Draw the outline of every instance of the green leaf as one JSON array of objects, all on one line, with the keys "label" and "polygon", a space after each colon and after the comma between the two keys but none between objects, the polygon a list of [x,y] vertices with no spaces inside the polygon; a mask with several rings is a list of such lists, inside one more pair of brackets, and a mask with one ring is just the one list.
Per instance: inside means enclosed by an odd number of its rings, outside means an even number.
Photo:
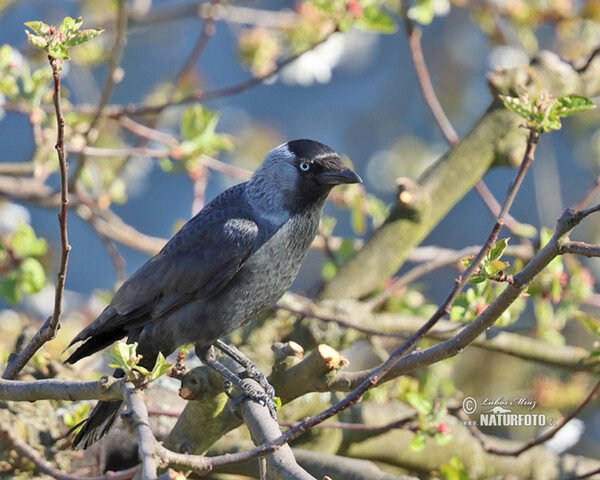
[{"label": "green leaf", "polygon": [[54,44],[49,44],[46,50],[49,56],[56,59],[61,60],[70,60],[70,58],[67,47],[64,44],[58,43]]},{"label": "green leaf", "polygon": [[[72,18],[68,16],[63,20],[63,21],[60,27],[59,28],[61,32],[66,33],[71,32],[71,31],[76,29],[76,21]],[[78,20],[78,21],[81,20],[81,16]],[[81,22],[79,22],[79,25],[81,25]]]},{"label": "green leaf", "polygon": [[210,111],[200,104],[196,104],[185,111],[182,116],[181,131],[182,136],[189,141],[207,132],[214,132],[220,116],[219,113]]},{"label": "green leaf", "polygon": [[75,46],[86,42],[95,38],[104,32],[104,30],[100,28],[95,28],[93,29],[88,29],[82,30],[77,33],[64,42],[64,45],[68,47]]},{"label": "green leaf", "polygon": [[28,294],[32,294],[40,291],[44,286],[46,282],[46,276],[43,268],[39,261],[34,258],[30,257],[24,260],[19,267],[19,275],[20,285],[24,292]]},{"label": "green leaf", "polygon": [[45,240],[37,237],[33,228],[29,225],[21,221],[12,236],[11,243],[11,247],[15,255],[20,258],[31,256],[39,256],[45,254],[47,251],[47,244]]},{"label": "green leaf", "polygon": [[521,116],[529,122],[535,123],[537,119],[535,115],[532,111],[532,107],[531,102],[526,100],[522,98],[512,97],[500,95],[500,99],[501,98],[506,108]]},{"label": "green leaf", "polygon": [[425,436],[422,432],[418,432],[415,436],[411,441],[409,444],[409,448],[414,451],[420,451],[424,449],[425,445],[425,440],[426,442]]},{"label": "green leaf", "polygon": [[22,295],[19,287],[17,279],[12,275],[6,275],[0,282],[0,292],[6,301],[12,304],[16,304],[20,303],[22,299]]},{"label": "green leaf", "polygon": [[569,95],[557,99],[550,112],[559,117],[564,117],[587,111],[596,108],[596,106],[589,98],[579,95]]},{"label": "green leaf", "polygon": [[366,31],[387,34],[392,34],[396,32],[398,28],[392,17],[385,12],[380,8],[374,5],[367,6],[362,9],[363,15],[364,16],[356,21],[356,26],[361,29]]},{"label": "green leaf", "polygon": [[408,9],[408,17],[416,22],[421,24],[426,25],[430,24],[433,20],[434,16],[434,9],[431,0],[418,0],[415,5]]},{"label": "green leaf", "polygon": [[153,381],[169,371],[172,366],[172,364],[165,363],[165,359],[162,353],[159,352],[150,376],[150,381]]},{"label": "green leaf", "polygon": [[416,392],[408,392],[406,395],[406,400],[418,413],[422,415],[426,415],[431,412],[433,407],[431,401],[427,399],[424,395]]},{"label": "green leaf", "polygon": [[338,269],[334,262],[332,261],[328,261],[323,264],[321,272],[322,277],[325,281],[329,281],[335,277],[337,275]]},{"label": "green leaf", "polygon": [[509,238],[498,240],[488,255],[488,258],[491,262],[500,258],[503,254],[508,245],[508,242]]},{"label": "green leaf", "polygon": [[140,365],[136,365],[132,367],[135,370],[139,372],[143,375],[145,376],[149,376],[150,375],[150,371],[144,367]]},{"label": "green leaf", "polygon": [[495,260],[491,262],[490,263],[490,275],[493,275],[501,271],[506,269],[510,266],[510,262],[504,262],[499,260]]},{"label": "green leaf", "polygon": [[469,279],[468,283],[475,284],[481,283],[486,281],[489,278],[485,275],[481,274],[475,274]]},{"label": "green leaf", "polygon": [[600,338],[600,321],[593,316],[585,312],[577,311],[574,315],[577,320],[590,332],[597,337]]},{"label": "green leaf", "polygon": [[434,439],[438,445],[444,445],[449,443],[452,439],[453,438],[451,434],[445,433],[435,433],[434,435]]},{"label": "green leaf", "polygon": [[36,35],[40,36],[44,36],[48,34],[50,30],[50,26],[40,21],[30,21],[32,22],[28,22],[24,23],[24,25],[31,29]]},{"label": "green leaf", "polygon": [[48,43],[46,39],[40,36],[31,34],[29,31],[25,31],[26,34],[29,42],[33,47],[46,51],[48,47]]}]

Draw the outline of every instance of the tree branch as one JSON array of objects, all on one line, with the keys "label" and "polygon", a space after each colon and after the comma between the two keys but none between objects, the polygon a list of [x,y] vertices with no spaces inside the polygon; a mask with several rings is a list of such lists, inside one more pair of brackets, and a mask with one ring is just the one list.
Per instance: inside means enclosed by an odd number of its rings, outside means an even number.
[{"label": "tree branch", "polygon": [[64,144],[65,121],[62,111],[60,78],[61,62],[55,58],[49,57],[50,64],[53,72],[54,96],[54,102],[57,124],[57,137],[56,148],[60,172],[60,210],[58,215],[61,253],[54,299],[54,309],[52,314],[34,336],[27,346],[17,355],[12,353],[8,360],[6,369],[2,375],[3,379],[14,379],[33,356],[45,343],[54,338],[59,327],[59,322],[62,311],[62,304],[69,254],[71,247],[68,242],[67,221],[67,210],[69,201],[68,194],[68,164],[65,157]]},{"label": "tree branch", "polygon": [[142,463],[140,471],[140,476],[141,480],[154,480],[157,476],[157,464],[155,456],[155,446],[157,443],[149,424],[147,408],[144,399],[143,391],[126,384],[123,389],[123,397],[127,405],[127,412],[123,414],[125,419],[131,423],[135,430],[138,443],[138,452]]},{"label": "tree branch", "polygon": [[67,474],[58,469],[45,459],[39,452],[22,440],[9,428],[2,427],[1,432],[4,441],[20,455],[27,458],[33,462],[39,471],[58,480],[127,480],[135,476],[139,468],[138,466],[133,467],[122,471],[95,477],[83,477]]}]

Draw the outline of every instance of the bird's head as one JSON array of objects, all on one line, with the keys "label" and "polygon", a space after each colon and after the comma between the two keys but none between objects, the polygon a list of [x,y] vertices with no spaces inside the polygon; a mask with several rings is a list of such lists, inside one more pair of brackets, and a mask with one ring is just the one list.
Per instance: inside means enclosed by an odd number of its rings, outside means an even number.
[{"label": "bird's head", "polygon": [[351,169],[345,166],[336,152],[328,146],[316,141],[303,139],[286,142],[268,153],[260,167],[255,171],[250,182],[251,188],[261,195],[269,195],[275,201],[289,210],[294,210],[315,204],[322,205],[330,190],[336,185],[362,182],[361,178]]}]

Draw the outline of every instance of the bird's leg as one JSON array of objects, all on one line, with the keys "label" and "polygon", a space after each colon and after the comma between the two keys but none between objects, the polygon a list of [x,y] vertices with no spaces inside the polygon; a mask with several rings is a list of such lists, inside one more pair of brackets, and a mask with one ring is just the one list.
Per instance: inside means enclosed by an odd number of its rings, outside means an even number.
[{"label": "bird's leg", "polygon": [[227,368],[215,358],[214,346],[200,348],[196,347],[196,353],[203,363],[217,372],[223,377],[228,384],[238,387],[243,393],[243,395],[267,406],[272,416],[276,419],[276,409],[273,400],[268,394],[257,389],[245,382],[236,374]]}]

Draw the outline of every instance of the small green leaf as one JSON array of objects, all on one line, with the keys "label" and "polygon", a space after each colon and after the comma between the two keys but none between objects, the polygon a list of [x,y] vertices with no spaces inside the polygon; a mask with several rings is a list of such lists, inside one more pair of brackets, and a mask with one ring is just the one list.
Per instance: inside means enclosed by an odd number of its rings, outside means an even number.
[{"label": "small green leaf", "polygon": [[29,42],[33,47],[46,51],[48,47],[48,43],[45,38],[44,38],[40,36],[31,34],[29,31],[25,31],[26,34]]},{"label": "small green leaf", "polygon": [[415,436],[411,441],[409,444],[409,448],[414,451],[420,451],[424,449],[426,440],[425,436],[422,432],[418,432]]},{"label": "small green leaf", "polygon": [[145,376],[149,376],[150,375],[150,371],[144,367],[140,365],[136,365],[132,367],[135,370],[139,372],[143,375]]},{"label": "small green leaf", "polygon": [[593,316],[585,312],[577,311],[575,314],[575,318],[590,332],[597,337],[600,338],[600,321]]},{"label": "small green leaf", "polygon": [[29,225],[23,222],[19,222],[15,231],[12,236],[11,243],[11,247],[15,255],[20,258],[31,256],[39,256],[45,254],[47,250],[47,244],[45,240],[37,237],[33,228]]},{"label": "small green leaf", "polygon": [[49,56],[56,59],[61,60],[70,60],[70,58],[67,47],[64,44],[58,43],[54,44],[49,44],[46,50]]},{"label": "small green leaf", "polygon": [[408,9],[408,17],[416,22],[421,24],[426,25],[430,24],[433,20],[434,16],[434,9],[431,0],[417,0],[416,4]]},{"label": "small green leaf", "polygon": [[414,392],[408,392],[406,395],[406,400],[418,413],[422,415],[426,415],[430,413],[433,407],[431,401],[429,400],[422,394]]},{"label": "small green leaf", "polygon": [[28,22],[24,23],[24,25],[31,29],[36,35],[40,36],[44,36],[48,34],[50,30],[50,26],[40,21],[30,21],[32,22]]},{"label": "small green leaf", "polygon": [[334,262],[332,261],[328,261],[323,264],[321,272],[322,277],[325,281],[329,281],[335,277],[337,275],[338,269]]},{"label": "small green leaf", "polygon": [[6,275],[0,282],[0,292],[7,302],[12,304],[16,304],[20,303],[22,299],[22,295],[16,278],[12,275]]},{"label": "small green leaf", "polygon": [[530,122],[535,122],[536,118],[534,114],[531,109],[531,102],[526,100],[522,98],[512,97],[501,95],[500,96],[506,108],[510,110],[524,118]]},{"label": "small green leaf", "polygon": [[590,110],[596,108],[596,106],[589,98],[579,95],[569,95],[558,99],[557,99],[551,110],[552,113],[558,117],[564,117]]},{"label": "small green leaf", "polygon": [[502,255],[507,247],[509,238],[498,240],[488,255],[488,260],[493,261],[499,259]]},{"label": "small green leaf", "polygon": [[451,434],[445,433],[435,433],[434,435],[434,439],[438,445],[444,445],[449,443],[452,439],[453,438]]},{"label": "small green leaf", "polygon": [[469,279],[468,283],[475,284],[481,283],[486,281],[488,277],[486,275],[480,274],[475,274]]},{"label": "small green leaf", "polygon": [[187,109],[182,116],[181,133],[184,138],[190,140],[195,138],[207,132],[208,131],[213,132],[219,119],[219,114],[211,111],[199,104],[197,104],[192,107]]},{"label": "small green leaf", "polygon": [[165,363],[165,359],[162,353],[163,352],[159,352],[150,376],[149,381],[153,381],[155,380],[164,374],[169,371],[172,366],[172,364]]},{"label": "small green leaf", "polygon": [[25,293],[30,294],[39,292],[44,286],[46,282],[46,276],[43,268],[39,261],[34,258],[30,257],[24,260],[19,267],[19,278],[21,283],[21,287]]},{"label": "small green leaf", "polygon": [[88,29],[82,30],[77,33],[67,40],[64,44],[68,47],[75,46],[86,42],[95,38],[104,32],[104,30],[100,28],[95,28],[93,29]]},{"label": "small green leaf", "polygon": [[547,132],[561,129],[562,125],[559,117],[556,116],[551,113],[543,120],[542,125],[543,129]]},{"label": "small green leaf", "polygon": [[66,33],[67,33],[75,29],[76,23],[76,21],[72,18],[68,16],[63,20],[63,21],[60,27],[59,28],[61,32]]},{"label": "small green leaf", "polygon": [[356,26],[366,31],[387,34],[392,34],[396,32],[398,28],[392,17],[385,12],[380,8],[374,5],[369,6],[365,6],[362,10],[364,16],[356,21]]},{"label": "small green leaf", "polygon": [[509,262],[504,262],[499,260],[495,260],[491,262],[490,263],[490,275],[494,275],[499,272],[506,269],[510,266]]}]

